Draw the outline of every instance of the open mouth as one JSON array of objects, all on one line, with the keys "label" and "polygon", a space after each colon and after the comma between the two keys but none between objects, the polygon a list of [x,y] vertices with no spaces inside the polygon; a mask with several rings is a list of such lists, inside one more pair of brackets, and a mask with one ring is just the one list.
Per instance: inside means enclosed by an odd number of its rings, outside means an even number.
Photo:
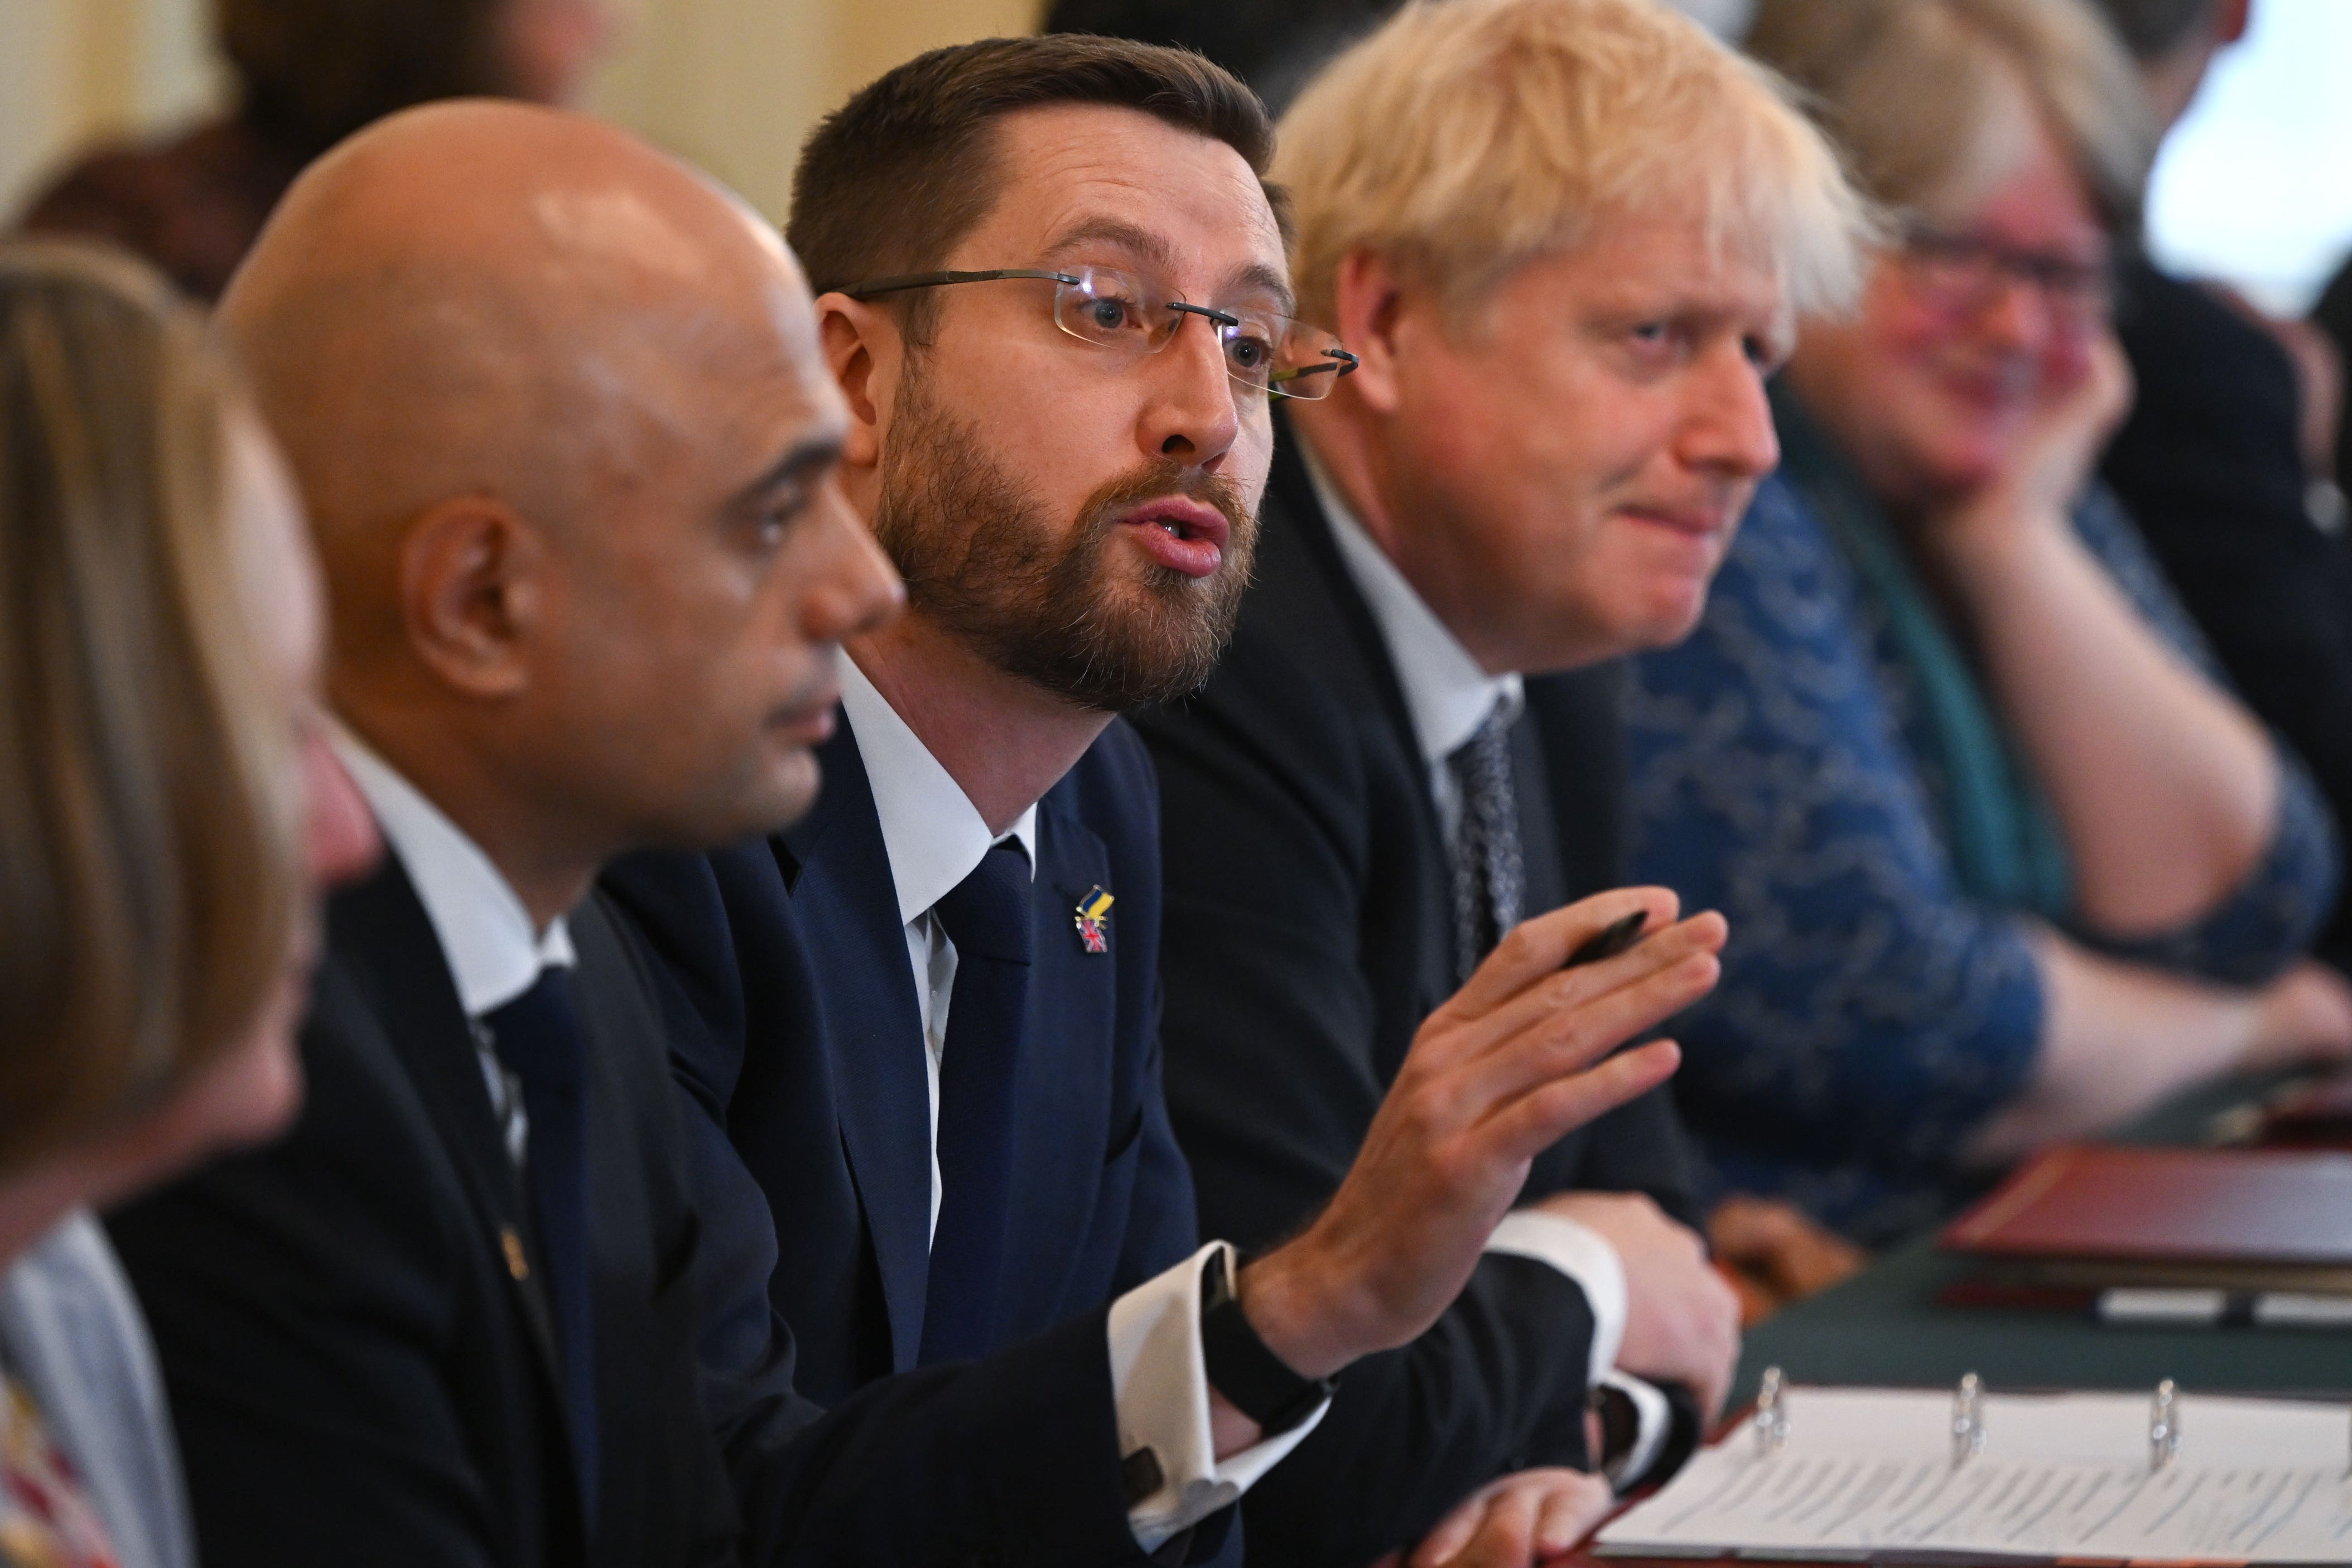
[{"label": "open mouth", "polygon": [[1168,497],[1147,502],[1128,510],[1118,519],[1120,525],[1130,529],[1146,554],[1159,563],[1193,578],[1211,576],[1220,566],[1230,534],[1230,523],[1217,508],[1183,497]]}]

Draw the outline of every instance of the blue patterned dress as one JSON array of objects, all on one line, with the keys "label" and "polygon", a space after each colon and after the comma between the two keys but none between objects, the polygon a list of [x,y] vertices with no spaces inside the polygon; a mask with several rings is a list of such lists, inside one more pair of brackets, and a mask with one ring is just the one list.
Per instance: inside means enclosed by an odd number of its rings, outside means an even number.
[{"label": "blue patterned dress", "polygon": [[[1972,896],[1954,863],[1949,791],[1915,669],[1884,603],[1808,492],[1783,472],[1762,486],[1716,583],[1700,629],[1682,646],[1634,659],[1629,708],[1633,871],[1637,880],[1675,887],[1687,908],[1720,908],[1732,928],[1721,986],[1671,1029],[1686,1051],[1677,1097],[1717,1188],[1780,1196],[1868,1244],[1891,1240],[1944,1216],[1981,1185],[1957,1157],[1975,1127],[2026,1083],[2040,1043],[2044,1002],[2022,909]],[[2241,887],[2195,925],[2127,946],[2101,939],[2059,912],[2056,924],[2088,945],[2186,974],[2245,984],[2273,976],[2303,951],[2329,907],[2336,883],[2336,839],[2324,805],[2300,763],[2285,756],[2280,814],[2268,850]],[[2210,674],[2216,666],[2119,506],[2095,490],[2074,519],[2081,537],[2159,634]]]}]

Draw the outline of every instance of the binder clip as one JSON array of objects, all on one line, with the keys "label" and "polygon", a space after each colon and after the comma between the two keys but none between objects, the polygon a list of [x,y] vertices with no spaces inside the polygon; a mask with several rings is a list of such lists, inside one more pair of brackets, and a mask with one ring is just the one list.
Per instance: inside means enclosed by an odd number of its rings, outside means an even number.
[{"label": "binder clip", "polygon": [[1982,1413],[1982,1385],[1978,1374],[1970,1372],[1960,1379],[1956,1388],[1950,1426],[1952,1467],[1958,1469],[1969,1459],[1980,1456],[1986,1445],[1986,1431]]},{"label": "binder clip", "polygon": [[2149,1467],[2151,1473],[2161,1471],[2178,1459],[2181,1443],[2181,1425],[2178,1406],[2178,1388],[2173,1379],[2166,1378],[2158,1385],[2153,1396],[2148,1434],[2150,1452]]},{"label": "binder clip", "polygon": [[1767,1367],[1763,1375],[1751,1423],[1759,1459],[1769,1458],[1787,1445],[1790,1426],[1785,1400],[1783,1374],[1779,1366]]}]

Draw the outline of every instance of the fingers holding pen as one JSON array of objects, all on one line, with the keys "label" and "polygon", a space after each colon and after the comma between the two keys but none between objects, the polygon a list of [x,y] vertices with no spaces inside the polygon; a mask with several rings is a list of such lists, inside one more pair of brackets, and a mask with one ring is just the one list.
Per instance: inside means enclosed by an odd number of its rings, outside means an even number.
[{"label": "fingers holding pen", "polygon": [[1510,1002],[1532,985],[1559,971],[1580,947],[1636,913],[1644,917],[1640,930],[1655,934],[1675,923],[1680,912],[1678,895],[1663,887],[1634,887],[1611,890],[1521,922],[1506,935],[1457,992],[1433,1014],[1461,1020],[1478,1019]]},{"label": "fingers holding pen", "polygon": [[1612,975],[1608,965],[1559,976],[1491,1017],[1460,1030],[1482,1037],[1465,1045],[1449,1067],[1466,1102],[1491,1111],[1544,1083],[1590,1068],[1626,1041],[1663,1023],[1706,995],[1719,979],[1722,925],[1718,916],[1702,915],[1653,939],[1654,953],[1629,953],[1610,963],[1624,967]]},{"label": "fingers holding pen", "polygon": [[1464,1030],[1466,1049],[1475,1051],[1493,1051],[1528,1031],[1573,1015],[1590,1013],[1600,1030],[1614,1026],[1616,1014],[1602,1007],[1603,1002],[1621,1001],[1625,1017],[1640,1017],[1664,998],[1682,997],[1645,1022],[1628,1024],[1617,1039],[1652,1025],[1704,994],[1719,975],[1718,956],[1727,938],[1727,925],[1720,915],[1708,910],[1657,929],[1623,951],[1598,962],[1544,973]]}]

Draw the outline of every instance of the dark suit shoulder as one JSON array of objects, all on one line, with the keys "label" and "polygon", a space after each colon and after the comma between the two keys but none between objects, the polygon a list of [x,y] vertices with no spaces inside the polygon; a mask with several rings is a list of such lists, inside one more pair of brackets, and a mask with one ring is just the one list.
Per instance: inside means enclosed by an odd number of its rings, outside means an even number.
[{"label": "dark suit shoulder", "polygon": [[1245,597],[1231,649],[1208,684],[1208,692],[1263,694],[1303,715],[1317,714],[1325,725],[1384,713],[1400,696],[1369,611],[1341,564],[1328,526],[1313,507],[1311,496],[1270,496],[1262,511],[1260,553],[1256,578]]},{"label": "dark suit shoulder", "polygon": [[1232,643],[1200,692],[1138,716],[1136,726],[1150,745],[1167,794],[1171,888],[1183,880],[1182,862],[1214,842],[1240,847],[1260,834],[1259,824],[1232,820],[1243,802],[1270,827],[1269,810],[1286,819],[1276,831],[1290,854],[1311,851],[1295,833],[1307,831],[1351,870],[1333,873],[1351,883],[1362,875],[1376,797],[1405,815],[1426,809],[1393,683],[1366,642],[1360,603],[1350,603],[1298,534],[1299,520],[1270,500],[1265,515],[1259,575],[1245,597]]},{"label": "dark suit shoulder", "polygon": [[274,1145],[230,1156],[117,1211],[110,1228],[153,1332],[181,1441],[197,1533],[208,1560],[293,1568],[322,1559],[361,1565],[544,1563],[577,1552],[573,1493],[560,1456],[559,1418],[521,1318],[509,1305],[434,1117],[383,1026],[368,978],[331,956],[315,977],[313,1009],[301,1037],[308,1092],[299,1122]]}]

